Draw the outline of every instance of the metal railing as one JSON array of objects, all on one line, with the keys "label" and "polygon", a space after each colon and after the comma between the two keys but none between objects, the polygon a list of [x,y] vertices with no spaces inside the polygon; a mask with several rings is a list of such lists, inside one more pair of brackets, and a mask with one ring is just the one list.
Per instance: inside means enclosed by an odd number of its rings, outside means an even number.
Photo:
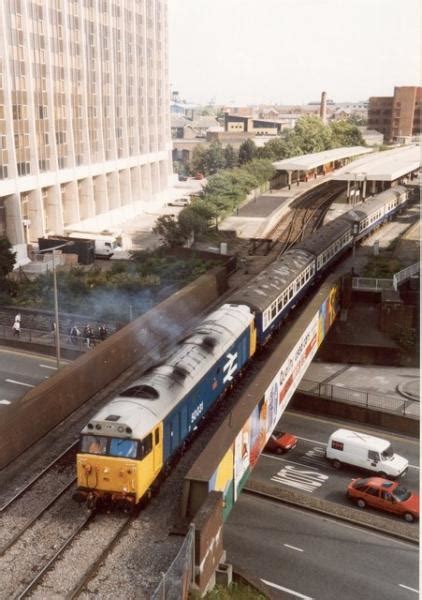
[{"label": "metal railing", "polygon": [[[19,334],[16,334],[12,327],[0,323],[0,339],[13,339],[17,341],[28,343],[37,343],[49,346],[55,347],[56,343],[55,337],[55,332],[21,327]],[[97,338],[86,338],[82,336],[72,336],[68,334],[60,334],[60,347],[84,352],[93,347],[101,341]]]},{"label": "metal railing", "polygon": [[393,288],[397,291],[399,284],[414,275],[420,271],[420,264],[421,263],[417,262],[394,274],[393,277]]},{"label": "metal railing", "polygon": [[374,392],[358,390],[344,387],[333,384],[321,382],[321,383],[306,379],[302,379],[297,390],[314,396],[361,406],[375,410],[403,415],[413,418],[419,419],[419,402],[415,400],[409,400],[404,397],[400,398],[383,394],[378,394]]},{"label": "metal railing", "polygon": [[178,553],[166,573],[162,573],[162,577],[161,581],[152,595],[150,600],[187,600],[190,588],[190,584],[193,579],[194,566],[195,538],[195,529],[192,524],[189,530]]},{"label": "metal railing", "polygon": [[364,278],[362,277],[352,277],[352,288],[356,290],[375,291],[391,290],[395,289],[393,285],[393,279]]}]

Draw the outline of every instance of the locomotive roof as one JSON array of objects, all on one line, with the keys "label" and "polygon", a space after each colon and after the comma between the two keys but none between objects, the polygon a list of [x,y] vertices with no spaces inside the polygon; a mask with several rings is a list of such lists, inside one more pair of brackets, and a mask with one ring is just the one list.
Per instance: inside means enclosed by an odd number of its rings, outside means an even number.
[{"label": "locomotive roof", "polygon": [[[194,329],[192,333],[179,343],[175,349],[163,362],[147,371],[98,412],[84,429],[82,433],[105,434],[120,437],[128,437],[124,430],[128,426],[132,432],[129,437],[142,438],[168,414],[178,403],[181,399],[212,367],[249,326],[254,317],[248,307],[225,304],[209,315]],[[97,425],[101,425],[101,429],[97,429]]]},{"label": "locomotive roof", "polygon": [[323,227],[312,234],[304,240],[296,244],[294,248],[307,250],[309,252],[318,255],[324,251],[334,243],[338,239],[342,237],[351,227],[349,222],[341,216],[340,216],[328,223]]},{"label": "locomotive roof", "polygon": [[245,286],[240,290],[234,293],[227,301],[240,304],[245,304],[258,311],[264,311],[280,294],[283,290],[287,288],[306,267],[313,262],[314,257],[305,250],[298,250],[290,251],[284,255],[255,277]]}]

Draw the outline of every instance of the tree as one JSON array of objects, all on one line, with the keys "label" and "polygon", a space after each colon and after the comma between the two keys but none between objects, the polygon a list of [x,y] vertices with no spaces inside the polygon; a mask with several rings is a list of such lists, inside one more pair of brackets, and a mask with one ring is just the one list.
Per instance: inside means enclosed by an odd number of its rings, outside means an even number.
[{"label": "tree", "polygon": [[202,145],[198,145],[193,149],[191,161],[191,171],[194,175],[198,173],[206,174],[206,168],[207,152],[206,148]]},{"label": "tree", "polygon": [[325,126],[319,117],[312,115],[302,117],[297,121],[293,131],[295,136],[297,137],[297,142],[301,149],[303,154],[319,152],[332,148],[332,133],[330,127]]},{"label": "tree", "polygon": [[153,232],[161,237],[165,245],[169,247],[181,246],[185,243],[189,236],[183,231],[175,217],[172,215],[164,215],[157,218],[156,224],[153,229]]},{"label": "tree", "polygon": [[242,165],[247,162],[251,160],[255,157],[257,149],[255,144],[252,139],[247,139],[240,145],[239,150],[239,165]]},{"label": "tree", "polygon": [[209,147],[205,153],[205,169],[204,174],[209,175],[215,174],[226,166],[224,151],[220,142],[216,141],[211,143]]},{"label": "tree", "polygon": [[231,144],[228,144],[224,150],[225,166],[228,170],[229,169],[236,167],[238,161],[237,154]]},{"label": "tree", "polygon": [[338,147],[347,146],[365,145],[361,132],[356,125],[348,120],[334,121],[330,125],[334,145]]},{"label": "tree", "polygon": [[0,237],[0,281],[4,281],[9,273],[13,270],[16,260],[16,253],[12,252],[12,247],[9,241],[6,237]]},{"label": "tree", "polygon": [[188,238],[192,233],[196,236],[206,233],[209,228],[209,223],[214,215],[208,206],[203,201],[199,201],[185,208],[179,213],[178,220],[181,230]]}]

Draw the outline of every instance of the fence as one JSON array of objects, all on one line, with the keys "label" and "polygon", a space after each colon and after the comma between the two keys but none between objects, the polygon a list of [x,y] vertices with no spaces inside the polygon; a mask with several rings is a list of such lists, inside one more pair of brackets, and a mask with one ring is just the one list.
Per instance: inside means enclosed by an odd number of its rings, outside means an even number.
[{"label": "fence", "polygon": [[178,553],[166,573],[162,573],[162,580],[152,595],[150,600],[187,600],[189,592],[190,584],[193,578],[195,543],[195,529],[192,524]]},{"label": "fence", "polygon": [[[15,333],[11,326],[2,324],[0,324],[0,338],[5,339],[13,339],[28,343],[36,343],[45,345],[55,347],[56,343],[56,339],[55,332],[21,327],[19,335]],[[68,334],[60,334],[60,347],[75,350],[82,352],[86,351],[91,347],[95,346],[100,340],[97,338],[91,338],[88,345],[88,338],[81,336],[71,336]]]},{"label": "fence", "polygon": [[405,268],[398,272],[393,275],[393,285],[395,290],[397,291],[399,284],[403,281],[409,278],[413,275],[420,272],[420,263],[418,262]]},{"label": "fence", "polygon": [[371,278],[354,277],[352,280],[352,288],[356,290],[375,291],[390,290],[394,290],[393,283],[393,279],[381,279]]},{"label": "fence", "polygon": [[[347,388],[333,384],[321,382],[321,383],[306,379],[302,379],[298,387],[298,391],[318,397],[325,398],[346,403],[353,404],[376,410],[398,414],[415,418],[419,418],[419,402],[413,400],[380,394]],[[417,411],[415,411],[415,402],[418,404]]]}]

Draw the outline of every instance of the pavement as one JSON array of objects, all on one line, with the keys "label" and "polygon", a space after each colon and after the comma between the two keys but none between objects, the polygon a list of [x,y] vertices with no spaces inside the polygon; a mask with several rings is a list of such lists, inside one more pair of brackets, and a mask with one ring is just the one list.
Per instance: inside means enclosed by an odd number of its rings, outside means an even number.
[{"label": "pavement", "polygon": [[299,390],[328,396],[338,400],[371,407],[378,410],[383,410],[416,418],[420,418],[420,372],[418,368],[392,367],[373,365],[358,365],[339,363],[328,363],[313,361],[299,384]]}]

